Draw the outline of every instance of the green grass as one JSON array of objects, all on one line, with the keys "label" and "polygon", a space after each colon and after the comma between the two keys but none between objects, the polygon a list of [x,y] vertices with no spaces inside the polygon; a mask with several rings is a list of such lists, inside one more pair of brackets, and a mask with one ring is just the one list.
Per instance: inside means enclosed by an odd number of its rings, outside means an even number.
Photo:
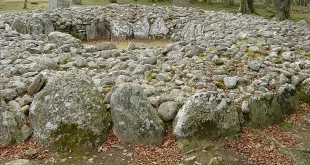
[{"label": "green grass", "polygon": [[[28,0],[28,9],[23,9],[24,0],[0,0],[0,14],[11,12],[17,12],[29,10],[42,9],[48,9],[48,0]],[[211,5],[209,5],[205,2],[194,2],[191,7],[201,8],[207,10],[219,11],[223,10],[234,13],[237,13],[239,8],[239,2],[235,0],[235,5],[230,7],[225,7],[220,3],[214,3]],[[295,21],[306,20],[310,24],[310,7],[292,5],[291,10],[291,19]],[[255,9],[258,14],[266,18],[272,18],[274,15],[274,10],[272,4],[270,7],[266,7],[262,2],[255,3]],[[105,5],[109,3],[109,0],[82,0],[83,4],[77,6],[86,6]],[[139,4],[150,5],[155,4],[147,0],[136,0],[138,1],[130,0],[118,0],[118,4],[138,3]],[[172,0],[168,1],[156,2],[157,5],[171,5]],[[29,4],[31,2],[38,2],[38,5]],[[71,0],[70,1],[72,6],[76,6],[78,5],[73,5]]]}]

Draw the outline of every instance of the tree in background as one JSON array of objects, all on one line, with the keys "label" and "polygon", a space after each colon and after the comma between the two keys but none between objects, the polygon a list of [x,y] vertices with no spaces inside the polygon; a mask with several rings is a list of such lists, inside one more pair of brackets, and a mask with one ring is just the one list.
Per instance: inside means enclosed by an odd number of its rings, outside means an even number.
[{"label": "tree in background", "polygon": [[258,14],[255,12],[254,5],[254,0],[240,0],[240,5],[239,12],[243,14]]},{"label": "tree in background", "polygon": [[234,0],[223,0],[224,7],[229,7],[234,5]]},{"label": "tree in background", "polygon": [[275,8],[276,11],[275,16],[280,20],[288,19],[290,16],[290,7],[293,1],[294,0],[274,0],[274,4]]}]

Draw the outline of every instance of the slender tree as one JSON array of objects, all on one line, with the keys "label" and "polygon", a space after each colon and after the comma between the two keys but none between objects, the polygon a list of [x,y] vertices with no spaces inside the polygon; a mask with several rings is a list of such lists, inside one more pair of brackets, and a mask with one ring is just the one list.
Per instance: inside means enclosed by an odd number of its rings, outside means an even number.
[{"label": "slender tree", "polygon": [[275,16],[280,20],[288,19],[290,16],[290,7],[293,1],[294,0],[274,0],[275,9],[276,11]]},{"label": "slender tree", "polygon": [[22,8],[27,9],[27,0],[24,0],[24,7]]},{"label": "slender tree", "polygon": [[243,14],[258,14],[255,12],[254,5],[254,0],[240,0],[240,5],[239,12]]}]

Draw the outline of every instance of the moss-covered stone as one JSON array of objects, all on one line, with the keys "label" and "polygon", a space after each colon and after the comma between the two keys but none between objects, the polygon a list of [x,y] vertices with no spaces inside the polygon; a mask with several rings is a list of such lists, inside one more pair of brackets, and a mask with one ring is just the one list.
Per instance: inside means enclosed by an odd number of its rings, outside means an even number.
[{"label": "moss-covered stone", "polygon": [[248,101],[249,114],[246,114],[245,117],[247,124],[251,127],[256,128],[261,126],[277,124],[281,122],[282,122],[282,114],[280,106],[277,100],[276,94],[272,93],[265,93],[263,94],[258,94],[251,97]]},{"label": "moss-covered stone", "polygon": [[204,138],[211,139],[216,138],[220,136],[229,136],[234,135],[238,133],[240,129],[240,124],[236,106],[234,104],[227,100],[225,96],[216,92],[204,92],[195,94],[192,98],[187,101],[179,111],[174,121],[173,126],[173,135],[179,139],[182,138],[195,138],[200,139]]},{"label": "moss-covered stone", "polygon": [[77,124],[69,123],[67,124],[61,124],[57,129],[52,132],[51,131],[50,139],[51,149],[58,152],[70,152],[75,153],[84,152],[88,150],[92,150],[95,146],[97,146],[98,141],[100,141],[101,137],[97,135],[95,135],[93,131],[89,129],[86,129],[78,128]]},{"label": "moss-covered stone", "polygon": [[32,127],[34,130],[33,138],[43,147],[49,148],[53,148],[58,151],[71,151],[76,150],[76,147],[89,148],[101,145],[104,140],[105,140],[110,129],[110,125],[111,119],[104,104],[102,95],[97,91],[93,81],[81,71],[71,71],[69,72],[60,72],[51,80],[49,80],[49,84],[43,88],[31,104],[29,111],[29,115]]},{"label": "moss-covered stone", "polygon": [[299,99],[304,102],[310,104],[310,78],[309,78],[305,80],[297,87],[297,91]]}]

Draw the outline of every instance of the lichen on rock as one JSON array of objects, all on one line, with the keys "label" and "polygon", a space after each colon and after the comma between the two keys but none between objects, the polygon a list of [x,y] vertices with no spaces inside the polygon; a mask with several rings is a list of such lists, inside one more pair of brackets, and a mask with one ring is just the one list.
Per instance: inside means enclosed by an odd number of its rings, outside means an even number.
[{"label": "lichen on rock", "polygon": [[[83,148],[83,150],[88,149],[94,149],[93,146],[98,146],[106,139],[110,126],[110,119],[104,104],[102,95],[98,92],[91,79],[82,72],[80,71],[73,71],[69,72],[59,72],[35,98],[30,107],[30,114],[31,124],[34,130],[34,138],[38,143],[44,147],[55,149],[58,151],[77,151]],[[76,142],[78,146],[71,145]]]}]

